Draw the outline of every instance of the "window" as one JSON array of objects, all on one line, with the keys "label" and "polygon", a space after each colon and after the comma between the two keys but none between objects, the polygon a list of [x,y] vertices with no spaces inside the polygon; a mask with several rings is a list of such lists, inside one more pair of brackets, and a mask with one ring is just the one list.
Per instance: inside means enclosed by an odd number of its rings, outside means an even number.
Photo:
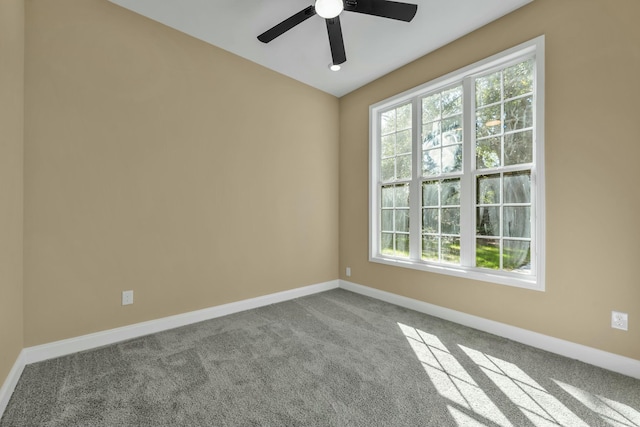
[{"label": "window", "polygon": [[542,36],[531,41],[379,103],[370,106],[370,171],[370,261],[534,289],[544,290],[544,155],[543,149],[544,40]]}]

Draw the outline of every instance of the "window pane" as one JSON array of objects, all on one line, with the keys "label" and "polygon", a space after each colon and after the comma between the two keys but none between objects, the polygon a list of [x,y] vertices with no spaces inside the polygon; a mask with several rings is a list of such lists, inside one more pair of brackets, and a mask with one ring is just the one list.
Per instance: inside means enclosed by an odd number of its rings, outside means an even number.
[{"label": "window pane", "polygon": [[438,225],[439,217],[439,209],[435,208],[428,208],[423,210],[423,217],[422,228],[423,232],[428,233],[438,233],[439,231]]},{"label": "window pane", "polygon": [[[460,233],[460,178],[438,181],[431,181],[423,182],[423,206],[422,213],[423,259],[460,263],[460,243],[458,234]],[[425,233],[435,234],[426,239]],[[442,234],[454,235],[456,236],[442,236]],[[437,245],[440,241],[442,246]]]},{"label": "window pane", "polygon": [[476,105],[481,106],[494,103],[501,101],[501,74],[499,71],[490,75],[476,79]]},{"label": "window pane", "polygon": [[484,139],[476,142],[476,166],[478,169],[491,168],[500,166],[501,158],[501,137],[494,137],[492,138]]},{"label": "window pane", "polygon": [[385,210],[382,210],[381,215],[381,229],[384,233],[384,231],[391,232],[393,231],[393,223],[394,225],[393,216],[393,210],[389,209]]},{"label": "window pane", "polygon": [[477,110],[476,115],[476,136],[479,138],[494,135],[501,133],[502,118],[500,105],[493,106]]},{"label": "window pane", "polygon": [[504,199],[505,203],[531,203],[531,188],[530,171],[521,171],[523,172],[504,173]]},{"label": "window pane", "polygon": [[381,158],[391,157],[395,155],[395,134],[384,136],[381,139]]},{"label": "window pane", "polygon": [[441,131],[442,131],[441,143],[444,145],[448,145],[455,144],[462,142],[462,116],[456,116],[449,118],[442,121]]},{"label": "window pane", "polygon": [[442,208],[442,227],[441,231],[445,234],[460,234],[460,208]]},{"label": "window pane", "polygon": [[405,232],[409,232],[409,209],[399,209],[395,211],[395,231]]},{"label": "window pane", "polygon": [[396,128],[396,110],[392,110],[381,114],[381,134],[384,135],[395,132]]},{"label": "window pane", "polygon": [[411,140],[411,130],[405,130],[396,134],[396,153],[399,154],[412,153]]},{"label": "window pane", "polygon": [[459,205],[460,201],[460,179],[453,179],[449,180],[442,180],[442,205]]},{"label": "window pane", "polygon": [[393,207],[394,205],[394,187],[392,186],[385,186],[381,188],[382,198],[382,207]]},{"label": "window pane", "polygon": [[380,250],[382,254],[396,256],[408,256],[409,227],[410,223],[409,198],[409,184],[395,184],[381,187],[382,208],[380,214]]},{"label": "window pane", "polygon": [[422,103],[422,121],[423,123],[439,119],[440,117],[440,93],[423,98]]},{"label": "window pane", "polygon": [[482,236],[500,236],[500,207],[478,207],[477,211],[476,234]]},{"label": "window pane", "polygon": [[438,187],[438,182],[423,182],[423,193],[422,206],[439,206]]},{"label": "window pane", "polygon": [[504,207],[504,216],[503,223],[504,225],[503,236],[507,237],[526,238],[531,238],[530,207]]},{"label": "window pane", "polygon": [[505,240],[504,243],[503,268],[508,271],[528,272],[531,270],[530,249],[530,242],[526,241],[519,241]]},{"label": "window pane", "polygon": [[531,127],[533,126],[533,114],[532,105],[533,99],[531,95],[527,97],[521,98],[506,102],[504,105],[505,113],[505,130],[508,131]]},{"label": "window pane", "polygon": [[389,111],[380,114],[381,137],[380,138],[380,178],[382,182],[410,179],[412,172],[412,163],[411,159],[412,151],[412,113],[411,115],[412,104],[409,103]]},{"label": "window pane", "polygon": [[443,117],[449,116],[462,113],[462,87],[458,86],[442,93],[442,113]]},{"label": "window pane", "polygon": [[508,271],[517,271],[526,272],[531,271],[531,243],[526,241],[512,240],[504,240],[504,258],[502,261],[502,267]]},{"label": "window pane", "polygon": [[409,184],[404,184],[400,185],[395,185],[395,207],[409,207]]},{"label": "window pane", "polygon": [[423,149],[425,149],[440,146],[441,142],[441,122],[438,121],[425,124],[422,131],[423,139]]},{"label": "window pane", "polygon": [[396,117],[396,130],[402,130],[411,128],[412,104],[407,104],[397,108]]},{"label": "window pane", "polygon": [[422,236],[422,258],[426,260],[437,261],[439,260],[439,238],[435,236]]},{"label": "window pane", "polygon": [[442,261],[453,263],[460,264],[460,239],[456,237],[442,237]]},{"label": "window pane", "polygon": [[397,178],[402,180],[411,178],[411,155],[400,156],[396,157],[396,164]]},{"label": "window pane", "polygon": [[529,131],[521,132],[505,135],[505,165],[513,165],[533,162],[533,133],[530,129]]},{"label": "window pane", "polygon": [[382,233],[381,236],[381,253],[389,255],[391,255],[394,253],[393,240],[393,234],[391,233]]},{"label": "window pane", "polygon": [[491,175],[477,176],[477,197],[476,202],[479,204],[495,204],[500,203],[500,174],[495,174]]},{"label": "window pane", "polygon": [[440,175],[441,154],[441,150],[438,148],[427,151],[423,153],[423,175],[427,176]]},{"label": "window pane", "polygon": [[409,236],[405,234],[395,234],[396,244],[396,255],[398,256],[409,257]]},{"label": "window pane", "polygon": [[500,249],[499,240],[495,239],[476,239],[476,267],[495,269],[500,269]]},{"label": "window pane", "polygon": [[444,147],[442,150],[442,171],[445,173],[453,172],[457,172],[462,170],[462,144],[457,145]]},{"label": "window pane", "polygon": [[395,158],[381,159],[381,180],[384,182],[393,180],[395,177]]},{"label": "window pane", "polygon": [[505,69],[504,74],[504,95],[506,99],[529,93],[533,91],[533,58]]}]

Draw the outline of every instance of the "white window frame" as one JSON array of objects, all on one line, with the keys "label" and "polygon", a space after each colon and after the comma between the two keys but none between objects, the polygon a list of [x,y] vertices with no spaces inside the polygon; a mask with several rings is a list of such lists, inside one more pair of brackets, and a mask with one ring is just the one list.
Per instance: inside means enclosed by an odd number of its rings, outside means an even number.
[{"label": "white window frame", "polygon": [[[534,39],[372,105],[369,109],[370,140],[369,145],[369,261],[384,264],[541,291],[545,290],[545,200],[544,153],[544,34]],[[419,111],[418,104],[421,96],[463,83],[463,119],[464,123],[463,168],[461,196],[461,240],[475,240],[475,214],[473,195],[475,168],[471,151],[475,145],[475,116],[472,112],[472,96],[475,96],[472,78],[532,57],[535,58],[534,73],[534,139],[533,166],[531,170],[532,196],[531,225],[531,264],[530,274],[493,270],[466,265],[426,262],[420,258],[420,209],[418,185],[421,179],[420,174],[419,156],[421,144],[418,129]],[[380,251],[380,218],[381,204],[379,187],[383,184],[379,181],[380,171],[380,113],[393,107],[412,101],[413,126],[412,137],[413,160],[412,164],[410,226],[412,256],[408,258],[383,255]],[[468,244],[461,249],[461,257],[468,260],[472,257],[475,245]]]}]

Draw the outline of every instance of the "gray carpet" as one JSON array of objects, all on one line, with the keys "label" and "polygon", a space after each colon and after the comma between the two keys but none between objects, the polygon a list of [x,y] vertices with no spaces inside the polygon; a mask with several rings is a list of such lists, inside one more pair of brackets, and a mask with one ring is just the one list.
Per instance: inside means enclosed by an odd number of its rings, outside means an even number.
[{"label": "gray carpet", "polygon": [[27,366],[3,416],[0,426],[285,426],[567,426],[603,426],[640,427],[640,381],[343,290],[338,289]]}]

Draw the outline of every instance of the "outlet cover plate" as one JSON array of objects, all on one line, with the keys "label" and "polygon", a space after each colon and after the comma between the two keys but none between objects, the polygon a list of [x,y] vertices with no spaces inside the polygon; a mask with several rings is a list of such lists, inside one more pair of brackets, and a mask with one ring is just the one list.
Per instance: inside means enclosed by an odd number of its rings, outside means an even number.
[{"label": "outlet cover plate", "polygon": [[123,291],[122,294],[122,305],[129,305],[133,304],[133,290],[128,290],[130,291]]},{"label": "outlet cover plate", "polygon": [[611,327],[615,329],[628,330],[628,314],[622,312],[612,311],[611,318]]}]

